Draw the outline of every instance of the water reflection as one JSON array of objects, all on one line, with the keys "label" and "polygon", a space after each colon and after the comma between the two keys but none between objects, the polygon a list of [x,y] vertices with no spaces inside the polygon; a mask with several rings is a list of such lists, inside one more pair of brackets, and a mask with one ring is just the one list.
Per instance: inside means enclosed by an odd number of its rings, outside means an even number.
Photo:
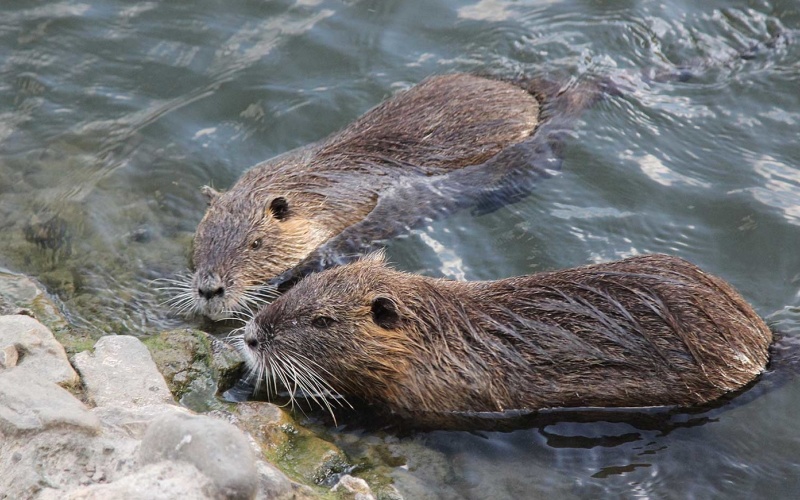
[{"label": "water reflection", "polygon": [[755,199],[766,205],[780,210],[787,222],[795,225],[800,224],[800,171],[795,167],[791,167],[767,155],[763,155],[753,161],[754,172],[764,178],[764,185],[747,189]]}]

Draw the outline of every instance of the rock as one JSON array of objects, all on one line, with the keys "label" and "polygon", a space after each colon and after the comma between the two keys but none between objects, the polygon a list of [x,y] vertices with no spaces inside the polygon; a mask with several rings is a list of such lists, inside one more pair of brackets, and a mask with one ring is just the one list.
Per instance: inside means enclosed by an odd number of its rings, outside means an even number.
[{"label": "rock", "polygon": [[144,340],[160,372],[164,377],[175,398],[180,399],[189,389],[192,380],[205,376],[208,369],[202,357],[208,350],[203,332],[187,329],[181,329],[164,332]]},{"label": "rock", "polygon": [[133,407],[174,402],[170,391],[152,359],[148,350],[135,336],[102,336],[95,345],[93,353],[85,351],[75,355],[73,361],[83,380],[87,396],[98,406],[111,405]]},{"label": "rock", "polygon": [[9,353],[8,347],[12,346],[17,353],[17,359],[14,365],[14,370],[26,374],[27,378],[50,381],[65,386],[73,386],[78,384],[79,380],[77,374],[68,361],[64,348],[55,338],[49,329],[33,318],[23,315],[0,316],[0,349]]},{"label": "rock", "polygon": [[112,405],[94,408],[91,412],[101,420],[104,429],[113,430],[133,439],[141,440],[145,434],[151,422],[162,415],[174,413],[181,414],[190,414],[189,410],[173,404],[159,404],[139,407],[117,407]]},{"label": "rock", "polygon": [[45,487],[61,491],[55,498],[63,498],[67,492],[83,484],[92,484],[94,476],[101,477],[103,481],[113,481],[134,472],[137,464],[132,458],[139,442],[111,432],[102,432],[98,435],[88,435],[69,428],[53,428],[37,433],[30,432],[16,436],[4,435],[0,447],[0,490],[5,498],[30,498]]},{"label": "rock", "polygon": [[128,498],[169,499],[198,498],[254,498],[303,499],[317,496],[309,488],[293,482],[273,466],[256,458],[254,440],[228,422],[210,417],[192,415],[189,410],[175,405],[164,381],[143,344],[133,337],[113,336],[100,338],[93,351],[75,355],[75,363],[83,377],[87,396],[98,406],[90,409],[56,382],[66,380],[56,367],[65,362],[65,354],[49,345],[54,341],[48,330],[30,317],[0,318],[3,327],[0,378],[0,498],[81,499]]},{"label": "rock", "polygon": [[220,497],[216,496],[212,482],[189,463],[178,463],[162,462],[146,466],[137,472],[122,478],[112,483],[92,485],[66,493],[60,490],[50,489],[45,490],[38,496],[39,500],[97,500],[146,498],[150,500],[197,499],[214,499]]},{"label": "rock", "polygon": [[[263,460],[257,460],[256,465],[260,479],[260,496],[271,499],[286,499],[299,500],[317,498],[315,492],[309,487],[295,482],[288,478],[282,471],[272,464]],[[235,425],[239,428],[244,430],[244,425],[236,415],[226,411],[215,410],[207,414]],[[261,446],[251,433],[246,432],[251,447],[258,456],[263,456],[264,452]]]},{"label": "rock", "polygon": [[238,403],[231,414],[232,422],[249,433],[256,441],[263,450],[269,454],[280,454],[281,450],[291,446],[290,441],[300,432],[290,414],[275,404],[257,401]]},{"label": "rock", "polygon": [[199,412],[223,408],[215,397],[219,388],[226,389],[238,379],[243,363],[238,353],[230,346],[201,331],[189,329],[178,329],[164,332],[145,341],[159,370],[165,378],[174,396],[184,405]]},{"label": "rock", "polygon": [[255,459],[246,436],[234,426],[226,422],[206,416],[180,415],[173,414],[160,417],[151,423],[142,441],[139,456],[143,464],[156,463],[166,460],[190,463],[212,481],[220,497],[235,499],[254,498],[258,490],[258,476],[255,466]]},{"label": "rock", "polygon": [[258,443],[268,458],[297,479],[312,484],[331,486],[338,475],[350,470],[352,466],[344,453],[335,445],[318,437],[311,432],[296,425],[290,415],[271,403],[259,402],[237,403],[233,414],[236,425],[250,433]]},{"label": "rock", "polygon": [[231,387],[241,378],[244,367],[244,361],[238,351],[229,344],[209,335],[211,352],[211,366],[215,373],[220,391],[224,391]]},{"label": "rock", "polygon": [[56,304],[43,290],[41,286],[31,279],[25,276],[12,273],[7,270],[0,268],[0,314],[17,314],[20,309],[26,309],[49,328],[57,330],[67,327],[67,322]]},{"label": "rock", "polygon": [[341,476],[338,482],[332,489],[333,492],[338,492],[340,498],[344,498],[356,500],[375,500],[371,490],[367,483],[363,479],[354,477],[346,473],[345,475]]},{"label": "rock", "polygon": [[317,497],[311,489],[307,486],[301,485],[290,480],[286,475],[273,465],[263,460],[257,460],[256,465],[259,476],[260,496],[270,499],[303,500]]},{"label": "rock", "polygon": [[4,369],[11,368],[16,366],[19,358],[19,354],[15,346],[11,345],[7,345],[7,346],[0,348],[0,369]]},{"label": "rock", "polygon": [[89,412],[87,408],[66,390],[49,381],[41,382],[39,378],[32,377],[19,366],[0,373],[0,433],[7,436],[35,432],[41,432],[49,429],[66,427],[92,434],[99,432],[100,423],[97,417]]}]

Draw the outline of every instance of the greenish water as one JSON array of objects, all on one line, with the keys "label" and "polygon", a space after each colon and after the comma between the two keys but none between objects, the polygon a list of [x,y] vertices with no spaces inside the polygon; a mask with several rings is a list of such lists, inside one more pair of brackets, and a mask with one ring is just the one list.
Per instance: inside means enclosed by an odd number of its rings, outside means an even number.
[{"label": "greenish water", "polygon": [[[165,2],[3,0],[0,4],[0,266],[39,278],[61,301],[72,323],[97,335],[105,331],[146,335],[187,323],[164,308],[151,280],[173,275],[186,267],[189,241],[206,205],[198,187],[208,183],[225,188],[255,162],[320,138],[341,127],[395,91],[437,72],[486,70],[501,74],[532,73],[542,68],[585,80],[598,75],[629,75],[635,84],[630,93],[603,101],[583,115],[567,145],[562,174],[541,183],[528,199],[485,216],[456,215],[389,244],[389,258],[401,269],[462,279],[495,278],[613,259],[645,252],[666,252],[684,257],[732,282],[774,327],[792,336],[800,333],[800,37],[748,60],[731,60],[735,53],[782,30],[800,30],[800,7],[795,0],[713,2],[444,0]],[[800,492],[800,383],[791,382],[759,399],[720,413],[706,423],[665,432],[641,430],[630,424],[562,424],[508,433],[422,433],[391,442],[394,450],[407,458],[407,467],[396,467],[397,486],[412,499],[428,494],[441,498],[620,497],[796,497]],[[640,70],[666,67],[692,60],[713,61],[715,66],[690,82],[645,84],[635,78]]]}]

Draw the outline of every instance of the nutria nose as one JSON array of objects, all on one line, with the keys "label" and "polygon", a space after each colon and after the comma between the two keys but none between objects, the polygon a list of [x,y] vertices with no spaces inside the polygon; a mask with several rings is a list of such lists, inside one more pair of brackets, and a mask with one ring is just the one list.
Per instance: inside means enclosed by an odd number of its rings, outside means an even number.
[{"label": "nutria nose", "polygon": [[216,287],[217,288],[211,287],[204,287],[202,286],[198,288],[198,294],[207,300],[210,300],[218,296],[223,296],[225,292],[224,287],[220,286]]}]

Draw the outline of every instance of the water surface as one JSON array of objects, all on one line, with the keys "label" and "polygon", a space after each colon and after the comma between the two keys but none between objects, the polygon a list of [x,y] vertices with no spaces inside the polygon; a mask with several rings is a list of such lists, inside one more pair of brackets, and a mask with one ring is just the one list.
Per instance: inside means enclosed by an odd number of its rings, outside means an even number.
[{"label": "water surface", "polygon": [[[460,279],[489,279],[655,252],[675,253],[732,282],[775,328],[789,335],[800,335],[800,169],[800,37],[744,61],[735,54],[780,32],[800,29],[800,10],[794,0],[709,2],[444,0],[165,2],[3,1],[0,12],[0,266],[39,278],[60,301],[73,324],[96,335],[106,332],[146,335],[192,322],[168,312],[151,280],[185,270],[191,235],[206,206],[198,188],[206,183],[224,189],[253,163],[331,134],[392,93],[435,73],[478,70],[510,75],[546,70],[580,80],[604,75],[628,78],[631,92],[602,102],[583,115],[567,145],[563,171],[521,202],[476,218],[466,213],[436,222],[388,245],[390,260],[404,270]],[[800,384],[792,381],[758,399],[714,414],[714,419],[664,432],[624,423],[561,424],[507,433],[423,433],[386,440],[407,464],[394,470],[397,487],[409,497],[475,498],[572,497],[796,497],[800,489],[800,436],[794,416],[800,411]],[[637,77],[643,70],[670,68],[688,61],[710,63],[710,69],[688,82],[646,83]]]}]

